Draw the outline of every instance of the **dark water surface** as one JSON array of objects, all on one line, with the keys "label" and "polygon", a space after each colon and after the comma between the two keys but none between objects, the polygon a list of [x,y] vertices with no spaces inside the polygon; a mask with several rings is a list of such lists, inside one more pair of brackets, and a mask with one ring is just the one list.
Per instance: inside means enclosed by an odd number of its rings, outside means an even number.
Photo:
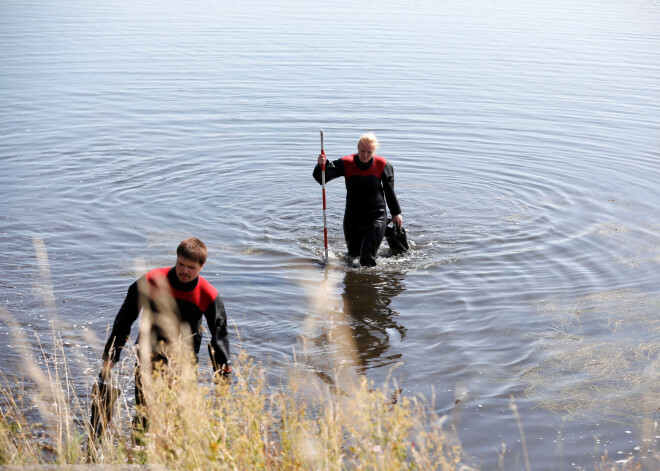
[{"label": "dark water surface", "polygon": [[[657,436],[642,433],[645,421],[658,419],[660,383],[660,191],[660,3],[653,1],[517,1],[305,2],[47,1],[4,0],[0,6],[0,294],[5,310],[19,322],[38,357],[36,334],[48,345],[55,316],[76,383],[85,395],[100,364],[101,345],[129,284],[148,267],[172,265],[177,242],[190,234],[205,240],[211,252],[203,274],[219,289],[247,352],[284,371],[296,353],[321,376],[333,374],[322,323],[344,311],[357,346],[353,368],[380,384],[392,373],[407,395],[435,395],[434,410],[450,416],[465,449],[484,470],[496,468],[502,444],[506,444],[505,469],[523,469],[521,438],[509,401],[516,397],[533,470],[590,468],[602,452],[622,460],[657,446]],[[384,244],[377,269],[359,269],[345,260],[341,221],[345,189],[339,180],[327,186],[331,261],[322,266],[321,189],[310,175],[319,149],[319,128],[325,129],[325,150],[332,159],[353,152],[360,133],[374,130],[381,140],[380,152],[394,164],[397,189],[413,250],[404,258],[391,258]],[[0,369],[11,378],[21,377],[25,357],[16,350],[17,340],[4,319],[0,324]],[[327,297],[321,308],[312,300],[326,278]]]}]

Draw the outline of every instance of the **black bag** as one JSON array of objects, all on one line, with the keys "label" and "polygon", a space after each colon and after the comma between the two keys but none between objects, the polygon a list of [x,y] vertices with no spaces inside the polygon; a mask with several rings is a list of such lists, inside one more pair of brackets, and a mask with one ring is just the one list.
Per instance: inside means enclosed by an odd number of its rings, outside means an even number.
[{"label": "black bag", "polygon": [[385,237],[392,252],[395,255],[409,251],[409,245],[408,243],[405,229],[401,226],[395,224],[390,221],[386,227],[385,233]]},{"label": "black bag", "polygon": [[121,395],[121,390],[107,383],[100,377],[97,382],[93,385],[92,392],[92,401],[90,425],[90,436],[93,442],[101,437],[111,421],[114,405],[116,401]]}]

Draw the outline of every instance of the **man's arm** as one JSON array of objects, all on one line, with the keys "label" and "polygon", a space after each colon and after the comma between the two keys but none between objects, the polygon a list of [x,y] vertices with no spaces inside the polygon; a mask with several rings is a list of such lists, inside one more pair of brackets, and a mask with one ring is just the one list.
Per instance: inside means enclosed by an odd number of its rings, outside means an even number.
[{"label": "man's arm", "polygon": [[401,215],[401,209],[396,195],[394,189],[394,174],[392,165],[388,162],[385,167],[382,174],[381,179],[387,204],[388,207],[392,216],[392,219],[396,224],[401,225],[402,220]]},{"label": "man's arm", "polygon": [[[325,179],[326,183],[334,179],[345,175],[344,163],[342,159],[338,159],[334,161],[326,160],[325,169]],[[314,169],[313,174],[314,179],[320,184],[322,183],[321,176],[321,165],[317,163]]]},{"label": "man's arm", "polygon": [[223,376],[231,372],[230,350],[227,326],[227,318],[224,305],[218,294],[204,313],[211,335],[211,350],[214,372],[222,371]]},{"label": "man's arm", "polygon": [[121,352],[130,335],[131,328],[138,316],[140,310],[138,304],[138,283],[136,280],[129,288],[125,299],[115,319],[111,333],[105,346],[102,358],[104,361],[103,372],[108,372],[118,362]]}]

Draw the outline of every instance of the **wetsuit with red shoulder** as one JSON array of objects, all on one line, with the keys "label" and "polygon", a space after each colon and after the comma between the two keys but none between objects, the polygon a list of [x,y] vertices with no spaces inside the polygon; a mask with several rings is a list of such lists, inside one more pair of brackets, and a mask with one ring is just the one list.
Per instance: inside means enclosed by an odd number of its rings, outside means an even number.
[{"label": "wetsuit with red shoulder", "polygon": [[[192,335],[195,355],[199,354],[202,339],[201,324],[202,317],[205,318],[211,334],[211,344],[214,356],[213,361],[218,367],[225,365],[229,370],[230,358],[226,311],[217,291],[202,275],[187,283],[181,282],[178,278],[174,267],[153,269],[129,287],[127,295],[115,319],[111,333],[104,349],[103,360],[118,361],[125,344],[129,338],[132,325],[137,319],[144,306],[141,302],[138,284],[144,279],[148,284],[150,308],[154,315],[150,336],[153,353],[161,340],[167,342],[171,337],[158,318],[166,316],[157,311],[158,297],[162,295],[172,296],[176,303],[176,309],[174,314],[179,322],[178,332]],[[138,337],[137,344],[150,340]]]},{"label": "wetsuit with red shoulder", "polygon": [[[358,154],[353,154],[326,163],[326,182],[344,176],[347,192],[343,228],[350,256],[360,256],[360,264],[368,266],[372,266],[376,264],[375,260],[377,251],[383,239],[387,220],[387,207],[393,216],[400,214],[401,209],[394,190],[394,174],[392,165],[384,158],[380,156],[375,156],[369,161],[364,163],[359,160]],[[321,165],[316,165],[313,175],[317,182],[321,183]]]}]

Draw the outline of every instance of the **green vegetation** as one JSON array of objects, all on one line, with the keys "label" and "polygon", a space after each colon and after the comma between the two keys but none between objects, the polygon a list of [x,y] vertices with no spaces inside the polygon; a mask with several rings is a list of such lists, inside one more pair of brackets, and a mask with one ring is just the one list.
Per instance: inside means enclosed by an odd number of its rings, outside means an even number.
[{"label": "green vegetation", "polygon": [[540,313],[553,321],[551,333],[540,340],[544,359],[538,365],[524,372],[521,379],[526,388],[525,393],[542,407],[567,420],[589,418],[598,419],[597,414],[607,410],[609,418],[626,423],[642,414],[650,417],[660,410],[660,344],[657,339],[660,332],[659,301],[632,290],[618,290],[597,293],[577,299],[551,298],[540,300],[537,304]]}]

